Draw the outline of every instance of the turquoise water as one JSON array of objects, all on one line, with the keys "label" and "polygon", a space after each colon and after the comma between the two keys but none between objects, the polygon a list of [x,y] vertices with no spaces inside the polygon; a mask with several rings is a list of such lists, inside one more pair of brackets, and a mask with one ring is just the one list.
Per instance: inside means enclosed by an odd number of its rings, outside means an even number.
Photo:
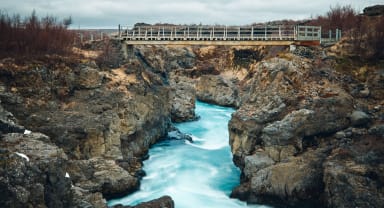
[{"label": "turquoise water", "polygon": [[201,117],[198,121],[181,123],[176,125],[181,132],[191,135],[194,142],[170,140],[161,142],[153,146],[149,152],[150,158],[144,162],[144,169],[147,174],[141,182],[140,190],[123,198],[110,200],[107,205],[112,206],[117,204],[132,205],[158,198],[164,195],[168,195],[172,197],[175,202],[176,208],[200,208],[204,207],[215,208],[258,207],[266,207],[256,205],[248,206],[243,202],[229,198],[229,194],[234,187],[239,184],[239,178],[240,172],[233,164],[228,141],[228,134],[227,125],[234,109],[196,102],[196,113]]}]

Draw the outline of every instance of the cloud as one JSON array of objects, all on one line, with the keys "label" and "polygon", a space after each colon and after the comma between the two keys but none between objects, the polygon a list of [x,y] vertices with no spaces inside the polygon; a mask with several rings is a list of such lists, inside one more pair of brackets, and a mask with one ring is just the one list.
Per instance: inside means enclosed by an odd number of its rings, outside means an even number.
[{"label": "cloud", "polygon": [[94,0],[90,1],[80,0],[2,0],[2,8],[9,13],[19,13],[22,15],[29,15],[34,8],[39,16],[52,15],[62,18],[72,16],[74,23],[73,27],[92,28],[116,28],[118,24],[127,25],[131,26],[137,22],[157,23],[160,22],[164,23],[187,24],[195,23],[212,24],[221,24],[238,25],[282,19],[301,19],[326,13],[331,5],[351,5],[356,9],[361,10],[367,6],[382,3],[382,0],[326,0],[316,1],[294,0],[208,0],[192,0],[188,1],[174,0]]}]

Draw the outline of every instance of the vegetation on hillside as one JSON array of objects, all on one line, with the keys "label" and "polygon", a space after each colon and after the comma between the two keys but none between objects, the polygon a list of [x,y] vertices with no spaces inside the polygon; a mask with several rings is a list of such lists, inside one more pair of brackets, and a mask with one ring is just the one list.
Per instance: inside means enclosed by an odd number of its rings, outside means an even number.
[{"label": "vegetation on hillside", "polygon": [[72,22],[71,17],[58,21],[55,17],[47,16],[39,19],[34,10],[31,15],[23,18],[17,14],[11,16],[4,12],[0,12],[0,57],[11,56],[30,56],[46,54],[68,54],[72,48],[74,38],[74,34],[67,28]]},{"label": "vegetation on hillside", "polygon": [[325,14],[312,19],[308,24],[322,26],[322,31],[341,29],[343,33],[343,37],[347,37],[353,49],[353,55],[366,59],[376,60],[380,59],[384,59],[384,14],[373,16],[369,16],[362,14],[360,14],[350,6],[338,6],[334,7],[331,7],[329,11]]}]

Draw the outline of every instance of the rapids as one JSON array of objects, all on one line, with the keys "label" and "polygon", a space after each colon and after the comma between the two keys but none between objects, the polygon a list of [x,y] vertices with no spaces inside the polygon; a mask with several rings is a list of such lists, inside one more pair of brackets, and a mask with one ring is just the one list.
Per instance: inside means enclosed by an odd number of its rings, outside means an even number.
[{"label": "rapids", "polygon": [[140,190],[125,197],[108,201],[108,206],[112,206],[117,204],[132,205],[158,198],[164,195],[170,195],[175,202],[175,208],[201,208],[205,207],[212,208],[261,207],[267,207],[259,205],[248,205],[244,202],[234,199],[229,198],[229,194],[234,187],[239,184],[239,177],[240,173],[237,167],[234,166],[228,142],[228,122],[234,109],[217,106],[200,102],[196,102],[196,112],[201,118],[197,121],[175,124],[180,131],[189,135],[193,138],[193,144],[188,141],[169,140],[163,141],[153,146],[149,151],[150,158],[144,162],[144,169],[147,175],[142,179]]}]

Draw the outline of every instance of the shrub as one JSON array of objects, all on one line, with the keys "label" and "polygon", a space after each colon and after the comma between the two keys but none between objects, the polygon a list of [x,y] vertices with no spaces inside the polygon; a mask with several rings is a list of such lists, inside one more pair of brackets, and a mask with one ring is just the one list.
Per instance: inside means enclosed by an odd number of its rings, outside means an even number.
[{"label": "shrub", "polygon": [[352,43],[353,49],[352,53],[363,58],[372,59],[384,59],[384,15],[372,16],[367,16],[359,14],[349,5],[347,6],[341,6],[331,7],[329,11],[323,16],[319,16],[306,23],[312,25],[321,26],[323,31],[325,32],[329,30],[335,31],[337,29],[341,29],[343,33],[343,37],[348,38],[348,41]]},{"label": "shrub", "polygon": [[21,55],[27,55],[54,54],[66,54],[71,51],[74,38],[73,33],[67,29],[73,19],[67,18],[60,22],[55,18],[51,16],[47,16],[39,19],[34,10],[31,15],[23,19],[17,14],[10,16],[4,12],[0,12],[0,56]]}]

